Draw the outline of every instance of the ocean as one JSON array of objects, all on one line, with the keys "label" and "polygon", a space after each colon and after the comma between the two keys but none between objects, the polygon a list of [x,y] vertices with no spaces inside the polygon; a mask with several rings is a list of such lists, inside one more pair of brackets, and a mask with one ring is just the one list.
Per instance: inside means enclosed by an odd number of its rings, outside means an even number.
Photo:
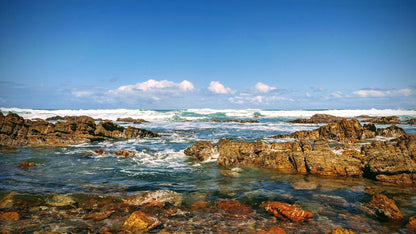
[{"label": "ocean", "polygon": [[[382,192],[395,200],[406,218],[416,214],[416,188],[385,184],[361,178],[332,178],[307,175],[290,174],[273,170],[240,167],[230,168],[222,168],[216,165],[215,159],[205,162],[200,162],[186,156],[183,151],[197,141],[209,141],[215,143],[224,137],[233,140],[254,142],[259,139],[268,143],[289,141],[291,139],[275,139],[271,136],[303,130],[310,130],[318,128],[319,124],[291,124],[286,122],[298,118],[308,118],[315,114],[329,114],[337,116],[351,118],[361,115],[368,115],[376,117],[396,115],[404,122],[409,118],[416,118],[416,110],[373,109],[363,110],[272,110],[250,109],[241,110],[225,109],[152,110],[130,109],[76,110],[44,110],[9,108],[0,108],[4,115],[11,111],[27,119],[44,119],[54,116],[73,116],[86,115],[94,118],[109,119],[123,126],[132,126],[160,133],[163,137],[110,141],[76,145],[52,147],[0,147],[0,199],[13,192],[24,195],[31,199],[35,197],[47,197],[53,194],[81,194],[95,196],[107,196],[122,197],[144,191],[167,190],[179,193],[184,198],[183,207],[190,207],[193,202],[200,200],[211,202],[221,199],[232,199],[253,207],[258,207],[261,201],[274,200],[298,205],[314,214],[313,221],[295,225],[270,219],[261,214],[265,223],[275,222],[290,232],[309,232],[313,226],[318,233],[341,226],[361,232],[378,233],[395,232],[404,233],[409,232],[404,223],[392,223],[380,221],[371,217],[365,210],[364,204],[371,198],[369,191]],[[72,231],[81,232],[86,231],[76,222],[66,222],[59,220],[40,226],[42,230]],[[208,221],[194,232],[213,231],[212,222],[228,222],[222,217],[213,215],[205,217]],[[151,122],[138,124],[116,122],[117,118],[125,117],[140,118]],[[114,155],[114,151],[125,149],[135,152],[135,156],[126,158]],[[36,166],[29,170],[22,170],[16,166],[23,161],[35,162]],[[398,125],[408,133],[416,135],[416,125]],[[214,122],[213,120],[257,120],[258,123]],[[106,154],[83,157],[83,153],[89,153],[100,148]],[[235,232],[245,227],[233,228],[234,224],[224,227],[224,231]],[[191,231],[183,227],[178,227],[173,231]],[[36,224],[29,228],[24,230],[36,231]],[[4,224],[6,228],[13,229],[12,224]],[[253,223],[254,228],[247,232],[255,231],[258,224]],[[164,230],[164,226],[155,230]]]}]

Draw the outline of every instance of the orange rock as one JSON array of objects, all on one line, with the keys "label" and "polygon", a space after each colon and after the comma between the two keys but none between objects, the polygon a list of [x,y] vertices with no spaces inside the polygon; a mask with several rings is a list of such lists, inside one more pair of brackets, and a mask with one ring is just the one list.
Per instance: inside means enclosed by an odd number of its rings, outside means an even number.
[{"label": "orange rock", "polygon": [[416,233],[416,216],[413,216],[409,218],[409,224],[408,222],[407,227],[415,233]]},{"label": "orange rock", "polygon": [[289,220],[297,222],[306,219],[313,218],[313,214],[309,212],[303,210],[295,206],[284,203],[276,202],[262,202],[261,207],[265,208],[268,212],[272,214],[278,218],[282,220]]},{"label": "orange rock", "polygon": [[208,202],[203,200],[197,200],[199,201],[195,201],[191,206],[191,210],[193,211],[198,210],[203,210],[208,207]]},{"label": "orange rock", "polygon": [[135,154],[134,152],[128,150],[122,149],[120,150],[115,152],[116,155],[121,156],[127,157],[132,156],[136,155]]},{"label": "orange rock", "polygon": [[1,212],[0,215],[0,219],[2,220],[11,221],[15,221],[19,220],[20,217],[18,213],[16,212]]},{"label": "orange rock", "polygon": [[100,149],[96,149],[95,151],[94,149],[94,153],[100,155],[102,155],[106,153],[104,151]]},{"label": "orange rock", "polygon": [[345,229],[341,227],[339,227],[331,231],[331,234],[354,234],[356,233],[350,230]]},{"label": "orange rock", "polygon": [[248,217],[248,216],[252,214],[252,208],[249,206],[239,203],[238,201],[225,199],[220,199],[216,201],[216,206],[220,209],[226,211],[229,215],[229,217],[237,219],[244,219]]},{"label": "orange rock", "polygon": [[141,211],[134,211],[130,216],[123,224],[124,229],[128,231],[130,231],[134,233],[140,233],[153,228],[160,224],[160,221],[159,221],[155,218],[149,216],[143,212]]},{"label": "orange rock", "polygon": [[112,215],[115,212],[111,210],[110,211],[96,212],[90,214],[85,218],[90,220],[99,221],[105,219]]},{"label": "orange rock", "polygon": [[271,227],[268,231],[262,230],[261,230],[255,233],[258,234],[286,234],[286,232],[284,231],[285,230],[277,226],[275,226]]},{"label": "orange rock", "polygon": [[403,220],[403,216],[401,212],[397,206],[394,200],[390,199],[386,196],[382,194],[381,194],[376,193],[372,198],[369,204],[369,207],[373,209],[378,217],[383,220],[398,221]]},{"label": "orange rock", "polygon": [[20,163],[18,167],[23,169],[24,168],[32,167],[36,165],[35,164],[34,162],[29,162],[23,161],[25,162]]}]

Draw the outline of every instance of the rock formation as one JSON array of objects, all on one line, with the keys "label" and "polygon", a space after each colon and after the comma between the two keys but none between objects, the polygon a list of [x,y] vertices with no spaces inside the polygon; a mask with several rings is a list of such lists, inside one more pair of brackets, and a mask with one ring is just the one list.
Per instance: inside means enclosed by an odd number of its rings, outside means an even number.
[{"label": "rock formation", "polygon": [[115,121],[119,122],[132,123],[137,124],[148,123],[150,122],[143,119],[134,119],[130,117],[126,117],[128,118],[117,118],[117,120]]},{"label": "rock formation", "polygon": [[290,123],[294,123],[311,124],[332,123],[339,122],[346,118],[325,114],[315,114],[309,119],[296,119],[291,121],[287,121]]},{"label": "rock formation", "polygon": [[374,210],[376,216],[380,219],[386,221],[400,221],[404,218],[401,212],[397,206],[394,200],[390,199],[386,196],[382,194],[376,194],[374,195],[369,203],[369,207]]},{"label": "rock formation", "polygon": [[289,220],[294,222],[298,222],[307,219],[313,218],[313,214],[307,211],[305,211],[300,208],[299,207],[288,204],[275,201],[273,202],[262,202],[261,207],[265,208],[265,210],[276,217],[281,220]]},{"label": "rock formation", "polygon": [[63,145],[74,144],[111,139],[121,139],[149,137],[157,137],[161,135],[146,130],[131,127],[125,128],[118,125],[110,121],[106,121],[96,124],[94,120],[90,117],[84,116],[72,117],[64,122],[51,123],[41,120],[32,121],[25,119],[18,115],[10,112],[6,117],[0,112],[0,145],[16,146],[27,145]]},{"label": "rock formation", "polygon": [[363,120],[363,122],[368,122],[376,124],[401,124],[401,123],[400,119],[396,116],[388,116],[386,117],[376,117],[369,119]]}]

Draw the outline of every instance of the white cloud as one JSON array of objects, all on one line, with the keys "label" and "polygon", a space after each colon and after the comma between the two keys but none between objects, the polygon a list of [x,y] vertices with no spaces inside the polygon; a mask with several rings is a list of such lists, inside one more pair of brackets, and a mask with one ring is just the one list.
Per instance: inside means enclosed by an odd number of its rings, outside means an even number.
[{"label": "white cloud", "polygon": [[411,96],[414,92],[410,89],[390,90],[383,90],[369,89],[365,89],[367,90],[363,90],[355,91],[354,90],[353,95],[366,98],[367,97],[385,97],[402,96],[406,96],[404,97]]},{"label": "white cloud", "polygon": [[145,92],[158,92],[162,91],[175,92],[185,92],[194,90],[194,87],[192,83],[186,80],[185,80],[180,83],[176,83],[171,81],[166,80],[158,81],[151,79],[150,80],[132,85],[129,85],[121,86],[112,92],[115,93],[121,92],[128,93],[135,93],[140,91]]},{"label": "white cloud", "polygon": [[277,88],[273,87],[267,85],[260,82],[259,82],[255,85],[255,89],[260,92],[263,93],[267,93]]},{"label": "white cloud", "polygon": [[262,104],[267,105],[271,104],[276,101],[288,101],[293,102],[294,100],[290,98],[281,97],[277,96],[265,96],[259,95],[255,96],[249,95],[241,95],[239,96],[231,97],[228,99],[231,103],[238,104],[250,103],[258,105]]},{"label": "white cloud", "polygon": [[228,94],[235,93],[229,87],[225,87],[218,81],[211,81],[207,89],[213,93],[218,94]]},{"label": "white cloud", "polygon": [[73,90],[71,91],[74,96],[78,98],[86,97],[90,96],[94,94],[92,91],[82,90]]}]

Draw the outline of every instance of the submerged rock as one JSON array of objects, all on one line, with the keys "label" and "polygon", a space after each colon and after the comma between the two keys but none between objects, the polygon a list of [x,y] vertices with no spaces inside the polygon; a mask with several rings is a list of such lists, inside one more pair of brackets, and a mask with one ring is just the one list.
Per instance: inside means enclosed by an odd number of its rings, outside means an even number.
[{"label": "submerged rock", "polygon": [[227,217],[240,220],[243,219],[247,219],[253,212],[252,208],[249,206],[242,204],[239,202],[234,200],[224,199],[220,199],[215,202],[215,203],[218,208],[225,211],[227,213]]},{"label": "submerged rock", "polygon": [[341,227],[339,227],[331,231],[331,234],[354,234],[356,233],[350,230],[345,229]]},{"label": "submerged rock", "polygon": [[289,220],[294,222],[298,222],[307,219],[313,218],[313,214],[309,212],[305,211],[300,208],[296,206],[290,205],[286,203],[283,203],[275,201],[273,202],[262,202],[261,207],[279,219],[284,220]]},{"label": "submerged rock", "polygon": [[20,219],[20,215],[16,212],[1,212],[0,215],[0,220],[11,221],[16,221]]},{"label": "submerged rock", "polygon": [[379,219],[387,221],[400,221],[404,218],[401,212],[397,206],[394,200],[390,199],[386,196],[378,193],[374,195],[369,203],[369,207],[374,210],[375,214]]},{"label": "submerged rock", "polygon": [[23,161],[25,162],[20,163],[18,167],[22,169],[34,167],[35,165],[35,163],[33,162],[29,162]]},{"label": "submerged rock", "polygon": [[10,112],[6,117],[0,112],[0,145],[14,146],[29,145],[62,145],[75,144],[112,139],[124,139],[150,137],[157,137],[161,135],[146,130],[131,127],[125,128],[118,125],[110,121],[106,121],[96,124],[93,118],[86,116],[65,117],[66,122],[50,123],[43,120],[39,120],[33,121],[24,119],[15,113]]},{"label": "submerged rock", "polygon": [[413,216],[409,218],[409,223],[408,221],[407,227],[415,233],[416,233],[416,216]]},{"label": "submerged rock", "polygon": [[133,152],[128,150],[122,149],[120,150],[115,152],[115,153],[117,156],[121,156],[128,157],[133,156],[136,154]]},{"label": "submerged rock", "polygon": [[183,199],[181,194],[178,193],[173,191],[167,190],[158,190],[154,191],[151,191],[141,192],[127,199],[127,202],[132,205],[136,205],[141,206],[145,205],[149,203],[153,203],[152,204],[156,202],[163,205],[166,203],[169,203],[175,206],[179,206],[182,202]]},{"label": "submerged rock", "polygon": [[277,226],[274,226],[269,229],[270,230],[264,231],[266,230],[261,230],[255,233],[258,234],[286,234],[285,230]]}]

